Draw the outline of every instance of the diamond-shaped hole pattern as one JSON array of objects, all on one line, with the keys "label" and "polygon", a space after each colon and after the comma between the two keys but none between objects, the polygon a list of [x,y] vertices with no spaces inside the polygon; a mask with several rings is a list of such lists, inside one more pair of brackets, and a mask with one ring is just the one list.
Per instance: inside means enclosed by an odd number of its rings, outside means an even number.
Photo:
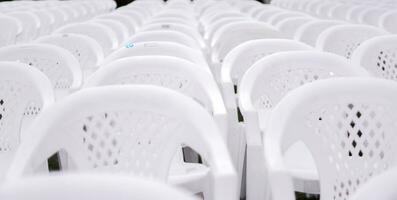
[{"label": "diamond-shaped hole pattern", "polygon": [[21,62],[25,63],[29,65],[37,68],[41,71],[49,78],[55,89],[67,89],[71,87],[73,78],[71,73],[67,71],[66,67],[62,67],[61,62],[58,60],[54,58],[53,59],[41,57],[25,57],[21,59]]},{"label": "diamond-shaped hole pattern", "polygon": [[334,74],[321,69],[314,70],[310,68],[298,68],[296,69],[290,69],[282,71],[269,75],[267,79],[263,81],[263,82],[258,89],[262,91],[257,98],[254,98],[254,105],[259,109],[271,109],[275,105],[290,91],[298,87],[311,82],[322,79],[328,78],[334,76]]},{"label": "diamond-shaped hole pattern", "polygon": [[182,91],[187,88],[189,84],[189,80],[183,77],[181,77],[169,74],[151,73],[141,73],[139,74],[131,74],[127,76],[123,75],[122,77],[116,79],[115,81],[122,84],[151,84],[165,87],[179,91]]},{"label": "diamond-shaped hole pattern", "polygon": [[347,200],[352,193],[363,183],[367,181],[372,176],[385,170],[394,162],[393,155],[394,150],[392,144],[396,142],[395,133],[392,131],[396,128],[393,124],[393,120],[391,120],[386,108],[382,106],[365,103],[351,102],[346,102],[345,104],[329,105],[322,110],[310,114],[308,126],[312,127],[315,131],[322,139],[323,145],[329,153],[328,157],[329,165],[334,167],[335,173],[330,177],[326,177],[328,182],[332,182],[333,188],[328,188],[333,190],[333,197],[325,197],[326,199],[343,200]]},{"label": "diamond-shaped hole pattern", "polygon": [[[22,113],[17,113],[17,107],[23,105],[21,101],[21,94],[24,86],[18,82],[9,80],[5,80],[0,82],[0,153],[14,150],[15,146],[18,143],[17,138],[18,133],[13,132],[20,129],[15,126],[20,126],[20,122],[18,122],[22,119]],[[20,114],[21,116],[17,116]]]},{"label": "diamond-shaped hole pattern", "polygon": [[359,45],[360,47],[360,43],[358,42],[350,42],[352,43],[348,43],[346,44],[344,56],[348,59],[350,59],[352,57],[353,53],[357,48]]},{"label": "diamond-shaped hole pattern", "polygon": [[158,163],[159,157],[161,156],[167,141],[173,137],[179,125],[178,122],[162,115],[149,112],[140,112],[106,112],[86,117],[81,125],[81,136],[82,142],[85,147],[86,157],[92,168],[97,169],[107,169],[132,173],[138,176],[153,177],[157,176],[154,172]]},{"label": "diamond-shaped hole pattern", "polygon": [[32,102],[31,104],[26,107],[24,114],[26,116],[35,116],[39,114],[41,110],[41,106],[40,105],[36,105],[36,104]]},{"label": "diamond-shaped hole pattern", "polygon": [[397,80],[397,57],[396,55],[397,49],[395,50],[388,50],[380,51],[378,54],[377,60],[376,61],[377,71],[379,71],[381,76],[384,78],[393,80]]}]

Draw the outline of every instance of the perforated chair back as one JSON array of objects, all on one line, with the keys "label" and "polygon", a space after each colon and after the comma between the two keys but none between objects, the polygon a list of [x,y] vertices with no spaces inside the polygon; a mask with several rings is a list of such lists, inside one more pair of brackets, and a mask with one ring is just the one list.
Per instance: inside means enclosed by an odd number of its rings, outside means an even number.
[{"label": "perforated chair back", "polygon": [[397,73],[396,69],[397,65],[397,46],[395,45],[397,41],[397,37],[393,35],[389,35],[387,36],[381,36],[370,39],[366,41],[361,45],[357,48],[352,57],[352,63],[358,66],[361,66],[367,70],[373,75],[382,78],[394,80],[397,80]]},{"label": "perforated chair back", "polygon": [[3,177],[6,173],[16,151],[21,141],[24,141],[29,132],[31,123],[42,111],[54,102],[54,96],[51,84],[47,77],[38,70],[25,64],[13,62],[0,62],[0,162],[0,180],[3,181]]},{"label": "perforated chair back", "polygon": [[90,37],[96,40],[102,47],[105,54],[106,55],[107,55],[111,52],[117,48],[117,37],[113,30],[106,26],[98,23],[92,22],[83,22],[85,23],[72,24],[64,26],[60,28],[55,31],[57,33],[72,33],[85,35]]},{"label": "perforated chair back", "polygon": [[62,48],[53,45],[45,44],[27,44],[23,45],[16,45],[5,47],[0,49],[0,61],[15,61],[27,64],[29,66],[37,68],[46,75],[51,82],[53,87],[57,91],[57,96],[61,97],[68,93],[77,89],[82,85],[82,72],[78,60],[68,51]]},{"label": "perforated chair back", "polygon": [[70,34],[64,33],[66,34],[53,34],[39,38],[35,42],[55,45],[63,48],[69,51],[79,62],[82,69],[84,73],[89,72],[95,70],[104,59],[104,53],[101,46],[95,40],[90,37],[84,35],[69,33]]},{"label": "perforated chair back", "polygon": [[[397,84],[393,81],[365,78],[341,78],[320,81],[300,87],[289,94],[274,110],[264,142],[266,158],[270,171],[282,169],[282,153],[292,144],[299,140],[307,146],[314,159],[320,178],[321,198],[338,200],[347,199],[362,185],[375,176],[395,166],[396,143],[394,117],[396,112],[397,90]],[[281,195],[276,188],[282,186],[288,189],[288,183],[280,179],[276,180],[275,176],[269,175],[274,178],[272,194]]]},{"label": "perforated chair back", "polygon": [[296,32],[294,39],[305,43],[314,47],[315,47],[319,36],[322,32],[331,27],[334,26],[343,24],[343,22],[342,21],[330,20],[316,20],[309,22],[301,26]]},{"label": "perforated chair back", "polygon": [[211,189],[204,193],[205,198],[217,200],[237,198],[237,189],[236,174],[232,164],[223,138],[215,122],[209,113],[195,101],[184,95],[169,89],[153,86],[110,86],[85,89],[71,95],[42,113],[35,122],[29,138],[30,142],[21,144],[13,162],[7,174],[7,180],[11,181],[36,174],[37,167],[56,152],[61,151],[68,155],[67,163],[62,163],[62,172],[68,171],[81,172],[97,172],[117,174],[122,173],[163,181],[168,181],[169,170],[175,154],[182,146],[188,146],[195,150],[207,162],[203,165],[208,167],[208,178],[203,184],[210,185]]},{"label": "perforated chair back", "polygon": [[353,55],[354,51],[360,44],[369,39],[374,37],[388,34],[387,32],[381,29],[376,28],[372,26],[362,25],[339,25],[329,28],[321,33],[317,41],[316,47],[320,50],[334,53],[345,57],[349,59]]}]

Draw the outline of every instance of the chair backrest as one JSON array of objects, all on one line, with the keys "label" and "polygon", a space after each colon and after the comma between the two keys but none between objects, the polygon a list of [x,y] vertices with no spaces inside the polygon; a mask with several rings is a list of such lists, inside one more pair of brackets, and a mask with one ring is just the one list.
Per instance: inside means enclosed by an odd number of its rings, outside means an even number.
[{"label": "chair backrest", "polygon": [[30,41],[37,37],[39,31],[40,25],[40,21],[38,17],[33,13],[26,11],[17,11],[15,12],[7,13],[7,15],[15,18],[19,20],[20,21],[23,28],[21,33],[17,36],[17,43],[29,42]]},{"label": "chair backrest", "polygon": [[34,13],[38,18],[40,22],[40,26],[38,32],[37,31],[37,36],[46,35],[44,34],[49,34],[52,30],[52,22],[53,18],[50,12],[49,12],[45,9],[41,9],[43,10],[31,10],[30,12]]},{"label": "chair backrest", "polygon": [[342,21],[330,20],[314,20],[303,25],[296,31],[295,38],[297,40],[305,43],[314,47],[315,47],[319,36],[322,32],[329,28],[333,26],[339,25],[344,23]]},{"label": "chair backrest", "polygon": [[265,152],[277,153],[271,159],[282,157],[282,153],[290,146],[298,141],[303,142],[308,148],[314,159],[320,180],[321,199],[331,199],[340,200],[347,199],[356,192],[356,189],[371,178],[384,171],[396,165],[395,155],[397,151],[396,146],[395,124],[397,105],[397,83],[387,80],[367,78],[338,78],[334,79],[324,80],[303,86],[293,91],[279,103],[273,112],[264,140]]},{"label": "chair backrest", "polygon": [[[0,62],[0,157],[4,158],[4,154],[14,154],[19,144],[24,138],[24,131],[29,127],[31,120],[37,116],[44,109],[54,102],[54,97],[53,90],[50,82],[47,77],[40,72],[40,71],[25,64],[14,62]],[[3,165],[8,165],[7,161],[2,160],[0,168],[4,170]],[[6,172],[2,171],[0,177]]]},{"label": "chair backrest", "polygon": [[71,174],[67,175],[41,176],[36,177],[32,177],[7,183],[2,188],[0,191],[0,198],[4,200],[21,200],[25,199],[36,200],[49,200],[53,199],[66,200],[70,199],[79,200],[94,199],[98,200],[119,199],[135,199],[156,200],[160,199],[167,200],[196,200],[192,196],[172,187],[156,182],[137,178],[133,178],[120,175],[79,174]]},{"label": "chair backrest", "polygon": [[117,44],[116,36],[113,30],[106,26],[98,23],[92,22],[86,22],[82,23],[72,24],[66,25],[56,30],[55,33],[72,33],[85,35],[90,37],[96,40],[102,47],[105,54],[106,55],[107,55],[112,51],[116,49],[118,45]]},{"label": "chair backrest", "polygon": [[360,5],[353,6],[348,10],[347,15],[347,21],[351,22],[352,23],[357,23],[361,22],[359,20],[362,13],[366,11],[366,9],[373,7],[374,6],[370,6],[364,4]]},{"label": "chair backrest", "polygon": [[23,28],[21,23],[18,19],[8,16],[4,15],[0,15],[0,26],[3,27],[8,27],[0,32],[0,47],[7,46],[5,45],[15,44],[17,39],[17,36],[22,33]]},{"label": "chair backrest", "polygon": [[268,23],[271,21],[269,21],[273,15],[286,11],[283,9],[281,9],[277,7],[274,8],[268,9],[266,9],[262,11],[257,13],[255,17],[257,20]]},{"label": "chair backrest", "polygon": [[268,23],[274,26],[276,25],[283,20],[288,18],[295,17],[302,17],[307,16],[309,15],[300,12],[284,11],[282,12],[276,13],[271,17],[269,18]]},{"label": "chair backrest", "polygon": [[237,196],[237,177],[224,140],[214,120],[208,112],[191,98],[172,90],[160,87],[136,85],[138,86],[110,86],[85,89],[72,94],[43,112],[36,120],[27,143],[21,144],[5,180],[10,181],[29,175],[36,174],[37,167],[55,153],[61,151],[68,155],[67,163],[61,163],[62,171],[90,172],[94,171],[111,173],[115,174],[125,172],[129,174],[164,181],[168,179],[170,166],[177,151],[183,146],[192,147],[203,159],[208,169],[207,183],[211,188],[207,197],[214,200],[231,199],[235,200]]},{"label": "chair backrest", "polygon": [[320,50],[334,53],[345,57],[349,59],[352,55],[354,51],[360,44],[369,39],[378,36],[385,35],[388,33],[383,30],[372,26],[364,25],[338,25],[327,29],[321,33],[317,41],[316,47]]},{"label": "chair backrest", "polygon": [[318,16],[323,19],[332,19],[331,14],[331,8],[335,6],[336,5],[335,2],[325,2],[319,6],[316,11],[317,16]]},{"label": "chair backrest", "polygon": [[346,4],[340,3],[342,4],[337,4],[337,5],[331,8],[330,14],[331,18],[337,20],[341,20],[346,21],[347,19],[347,14],[349,10],[353,5],[348,3]]},{"label": "chair backrest", "polygon": [[128,30],[128,36],[130,36],[136,32],[136,28],[137,26],[133,21],[128,18],[130,17],[121,14],[113,13],[108,13],[110,14],[106,14],[98,16],[94,19],[110,19],[115,20],[123,24]]},{"label": "chair backrest", "polygon": [[144,18],[145,18],[143,14],[138,11],[138,9],[117,9],[115,12],[115,13],[124,15],[130,18],[130,20],[135,22],[138,27],[142,26],[143,22],[144,22]]},{"label": "chair backrest", "polygon": [[204,38],[207,39],[209,44],[211,44],[212,43],[214,34],[223,27],[231,23],[237,22],[240,21],[249,21],[252,19],[248,18],[240,17],[234,18],[235,17],[231,18],[226,18],[218,21],[214,23],[209,26],[208,26],[207,30],[205,30],[204,34]]},{"label": "chair backrest", "polygon": [[374,7],[369,7],[363,11],[359,17],[359,22],[365,24],[376,26],[379,26],[381,16],[388,10],[384,8]]},{"label": "chair backrest", "polygon": [[372,75],[386,79],[397,80],[397,48],[396,44],[397,40],[397,36],[393,35],[389,35],[385,36],[381,36],[370,39],[365,42],[357,48],[352,57],[351,61],[357,66],[361,66],[371,73]]},{"label": "chair backrest", "polygon": [[225,26],[218,30],[215,34],[211,45],[213,50],[212,61],[221,63],[226,55],[235,47],[242,43],[250,40],[270,38],[278,38],[282,37],[279,31],[264,23],[256,22],[235,22]]},{"label": "chair backrest", "polygon": [[198,23],[194,23],[191,21],[187,19],[179,18],[174,18],[168,17],[170,18],[153,18],[147,22],[148,24],[157,23],[173,23],[185,25],[193,28],[196,29],[198,28]]},{"label": "chair backrest", "polygon": [[127,85],[144,84],[162,86],[182,93],[194,99],[211,113],[224,133],[226,133],[227,122],[226,121],[226,112],[221,93],[212,75],[206,68],[179,58],[167,56],[136,56],[134,57],[120,59],[103,66],[86,81],[86,87],[91,87],[109,85]]},{"label": "chair backrest", "polygon": [[144,31],[150,31],[165,30],[169,30],[176,31],[187,34],[188,35],[193,38],[200,44],[201,48],[205,48],[206,45],[202,37],[198,31],[189,26],[181,24],[173,23],[152,23],[154,24],[149,24],[144,26],[141,30]]},{"label": "chair backrest", "polygon": [[172,56],[184,59],[199,65],[203,66],[207,66],[209,71],[208,65],[206,62],[201,52],[185,46],[176,43],[168,42],[142,42],[140,43],[131,43],[107,56],[102,64],[104,65],[113,61],[117,59],[128,57],[137,56],[146,56],[150,55],[151,56],[155,55]]},{"label": "chair backrest", "polygon": [[125,43],[123,44],[125,45],[129,43],[148,42],[154,42],[158,41],[173,42],[192,48],[198,50],[202,49],[201,48],[197,42],[192,38],[187,35],[187,34],[176,31],[164,30],[159,30],[155,31],[146,31],[140,32],[127,39]]},{"label": "chair backrest", "polygon": [[111,19],[98,19],[96,18],[90,21],[93,22],[101,24],[106,26],[111,29],[115,33],[116,37],[116,41],[118,46],[120,45],[130,36],[128,28],[122,23],[117,20]]},{"label": "chair backrest", "polygon": [[348,199],[351,200],[369,200],[376,199],[389,200],[393,200],[397,198],[397,193],[395,189],[395,185],[397,184],[397,171],[395,167],[392,169],[390,169],[383,173],[372,178],[366,183],[359,187],[352,197]]},{"label": "chair backrest", "polygon": [[224,83],[232,81],[233,85],[238,85],[245,72],[255,63],[259,60],[265,57],[274,53],[286,51],[296,51],[311,50],[311,47],[302,43],[290,40],[284,39],[262,39],[258,40],[254,40],[248,41],[240,45],[235,48],[226,56],[222,66],[221,76]]},{"label": "chair backrest", "polygon": [[378,25],[382,28],[391,33],[396,34],[397,32],[397,24],[396,26],[395,22],[397,18],[397,12],[394,10],[387,12],[383,15],[381,17]]},{"label": "chair backrest", "polygon": [[74,55],[77,60],[78,60],[83,71],[85,70],[89,70],[97,68],[104,58],[104,53],[101,46],[95,40],[90,37],[84,35],[69,33],[70,34],[66,33],[62,34],[52,34],[47,36],[41,37],[35,42],[50,44],[58,46],[63,48],[67,50]]},{"label": "chair backrest", "polygon": [[70,53],[66,50],[62,48],[53,45],[45,44],[26,44],[22,45],[16,45],[4,47],[0,49],[0,61],[17,61],[28,65],[36,68],[43,72],[48,78],[51,82],[53,87],[56,91],[72,91],[77,89],[81,86],[82,82],[82,74],[80,66],[76,58]]},{"label": "chair backrest", "polygon": [[240,108],[244,116],[248,116],[249,112],[258,113],[262,128],[268,122],[265,120],[276,105],[292,90],[310,82],[334,77],[367,76],[368,74],[364,69],[350,64],[346,59],[340,56],[329,53],[310,51],[302,51],[300,52],[284,52],[271,55],[264,58],[255,63],[245,74],[240,83],[239,88],[239,98]]},{"label": "chair backrest", "polygon": [[217,21],[225,18],[236,17],[245,17],[243,16],[245,15],[238,11],[228,11],[224,12],[217,12],[211,15],[206,18],[202,18],[201,21],[201,22],[205,29],[206,28]]},{"label": "chair backrest", "polygon": [[298,29],[308,23],[315,20],[315,19],[311,17],[307,17],[303,16],[305,17],[293,17],[282,20],[275,26],[285,37],[293,39]]}]

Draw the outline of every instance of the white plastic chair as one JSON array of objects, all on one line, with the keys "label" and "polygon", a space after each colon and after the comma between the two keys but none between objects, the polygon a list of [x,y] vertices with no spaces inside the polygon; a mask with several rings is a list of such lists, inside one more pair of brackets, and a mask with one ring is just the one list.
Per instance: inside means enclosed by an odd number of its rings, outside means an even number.
[{"label": "white plastic chair", "polygon": [[43,72],[51,82],[56,93],[56,97],[60,98],[78,89],[82,83],[82,72],[78,60],[70,53],[66,50],[55,45],[43,44],[27,44],[23,45],[16,45],[0,48],[0,61],[15,61],[23,63],[36,68]]},{"label": "white plastic chair", "polygon": [[222,12],[218,12],[214,13],[213,14],[206,17],[201,18],[200,20],[205,30],[206,29],[209,28],[207,27],[219,20],[232,17],[234,18],[237,17],[245,17],[243,16],[245,15],[238,11],[226,11]]},{"label": "white plastic chair", "polygon": [[47,34],[49,34],[52,30],[53,17],[50,12],[49,12],[45,9],[41,9],[43,10],[34,10],[30,12],[34,13],[38,18],[40,23],[39,31],[38,29],[37,36],[41,36]]},{"label": "white plastic chair", "polygon": [[257,13],[255,17],[255,19],[256,19],[263,22],[269,23],[270,18],[274,15],[285,11],[284,9],[281,9],[277,7],[270,9],[266,9],[262,11]]},{"label": "white plastic chair", "polygon": [[97,69],[104,58],[104,53],[101,46],[95,40],[90,37],[84,35],[69,33],[69,34],[66,33],[62,34],[53,34],[46,36],[40,38],[35,41],[41,43],[50,44],[58,46],[67,50],[79,61],[81,68],[85,77],[90,74]]},{"label": "white plastic chair", "polygon": [[208,110],[216,121],[227,140],[227,119],[225,106],[220,91],[208,69],[180,58],[168,56],[136,56],[127,58],[120,59],[103,66],[90,77],[85,84],[85,87],[91,87],[109,85],[125,85],[144,84],[162,86],[185,94],[191,97]]},{"label": "white plastic chair", "polygon": [[[291,91],[303,85],[314,81],[336,77],[368,76],[368,73],[362,68],[351,65],[346,59],[340,56],[329,53],[310,51],[295,51],[278,53],[265,57],[254,64],[245,74],[240,82],[238,94],[240,109],[244,118],[245,130],[247,142],[247,197],[251,199],[264,199],[266,190],[262,187],[267,184],[265,183],[263,177],[265,167],[262,155],[263,147],[262,138],[267,138],[268,127],[272,124],[269,121],[276,112],[273,110],[284,97]],[[320,192],[318,181],[319,177],[312,159],[306,147],[300,143],[292,145],[285,153],[284,160],[288,172],[294,179],[294,187],[295,191],[315,194]]]},{"label": "white plastic chair", "polygon": [[222,65],[221,74],[222,88],[223,94],[227,108],[228,112],[231,116],[231,122],[237,122],[237,97],[234,95],[237,94],[239,90],[237,87],[246,71],[259,60],[265,57],[275,53],[286,51],[298,51],[311,50],[311,47],[302,43],[290,40],[284,39],[262,39],[258,40],[252,40],[244,43],[240,45],[235,48],[226,56],[224,61]]},{"label": "white plastic chair", "polygon": [[37,36],[39,32],[40,25],[40,21],[38,17],[34,14],[30,12],[26,11],[15,11],[17,12],[7,13],[7,15],[13,17],[17,19],[21,22],[22,27],[22,33],[17,36],[17,43],[29,42],[30,41],[37,37]]},{"label": "white plastic chair", "polygon": [[[208,168],[206,176],[198,181],[193,187],[201,190],[205,199],[214,200],[237,199],[237,178],[223,138],[215,122],[209,113],[200,105],[189,97],[169,89],[153,86],[110,86],[86,89],[75,93],[43,112],[36,120],[29,138],[29,143],[22,143],[7,174],[7,180],[10,181],[37,174],[36,170],[39,165],[44,162],[53,154],[60,151],[67,155],[67,162],[61,162],[62,169],[61,173],[65,171],[113,173],[111,174],[124,173],[162,181],[169,182],[170,166],[176,152],[183,146],[188,146],[195,150],[204,160],[203,168]],[[188,174],[193,172],[184,172]]]},{"label": "white plastic chair", "polygon": [[387,10],[388,9],[376,7],[368,7],[360,14],[359,18],[359,22],[365,24],[376,26],[379,26],[380,18]]},{"label": "white plastic chair", "polygon": [[299,12],[287,11],[282,11],[284,12],[280,12],[276,13],[273,15],[268,19],[268,23],[274,26],[276,25],[283,20],[286,19],[294,17],[308,17],[308,15],[304,13]]},{"label": "white plastic chair", "polygon": [[397,27],[395,23],[395,22],[397,18],[397,12],[395,10],[391,10],[391,11],[385,13],[380,17],[379,26],[389,32],[395,34],[397,33]]},{"label": "white plastic chair", "polygon": [[210,44],[212,43],[214,34],[220,29],[225,26],[232,23],[242,21],[251,21],[251,19],[250,18],[242,17],[236,17],[238,18],[232,17],[234,18],[226,18],[218,21],[208,26],[204,33],[204,39],[206,39],[208,44]]},{"label": "white plastic chair", "polygon": [[258,39],[275,38],[281,38],[282,36],[279,31],[264,23],[254,22],[235,22],[225,26],[220,29],[215,33],[211,46],[213,51],[211,59],[212,63],[212,68],[214,75],[219,82],[220,78],[221,64],[225,57],[232,49],[246,41]]},{"label": "white plastic chair", "polygon": [[129,31],[125,25],[117,20],[111,19],[93,19],[92,22],[98,23],[106,26],[113,30],[114,34],[115,32],[117,44],[118,46],[123,44],[128,37],[130,36]]},{"label": "white plastic chair", "polygon": [[0,182],[2,182],[8,168],[21,141],[24,141],[29,132],[30,124],[35,117],[41,113],[41,111],[53,103],[54,99],[53,89],[50,82],[47,77],[38,70],[25,64],[13,62],[0,62],[0,170]]},{"label": "white plastic chair", "polygon": [[349,11],[353,5],[348,3],[345,4],[341,3],[342,4],[337,4],[333,7],[330,10],[330,15],[332,19],[337,20],[347,21],[347,16]]},{"label": "white plastic chair", "polygon": [[102,64],[104,65],[109,63],[115,60],[127,57],[140,56],[151,56],[156,55],[171,56],[180,58],[184,59],[201,66],[206,66],[210,72],[209,67],[201,52],[177,43],[169,42],[142,42],[140,43],[134,43],[128,44],[124,47],[123,47],[106,57]]},{"label": "white plastic chair", "polygon": [[142,15],[142,13],[136,10],[132,9],[117,9],[115,12],[115,13],[124,15],[129,17],[131,21],[132,21],[139,27],[141,27],[144,22],[144,15]]},{"label": "white plastic chair", "polygon": [[389,34],[385,31],[372,26],[364,25],[338,25],[327,29],[321,33],[317,41],[316,47],[320,50],[334,53],[345,57],[350,59],[355,50],[360,44],[369,39],[374,37]]},{"label": "white plastic chair", "polygon": [[95,19],[108,19],[115,20],[123,24],[128,30],[128,36],[130,36],[134,34],[136,32],[137,26],[133,21],[131,21],[129,17],[121,14],[113,13],[108,13],[110,14],[101,15],[96,17]]},{"label": "white plastic chair", "polygon": [[105,54],[106,55],[107,55],[118,47],[117,42],[117,37],[113,30],[106,26],[98,23],[92,22],[86,22],[82,23],[72,24],[66,25],[56,30],[55,33],[72,33],[85,35],[90,37],[96,40],[102,47]]},{"label": "white plastic chair", "polygon": [[352,57],[351,61],[357,66],[361,66],[367,70],[373,75],[377,77],[394,80],[397,80],[397,48],[396,44],[397,40],[397,36],[393,35],[389,35],[385,36],[381,36],[370,39],[366,41],[361,45],[357,48]]},{"label": "white plastic chair", "polygon": [[191,27],[186,25],[173,23],[154,23],[152,24],[148,24],[144,26],[141,30],[144,31],[149,31],[168,30],[177,31],[183,33],[184,33],[195,39],[198,42],[202,49],[204,49],[206,48],[206,44],[203,39],[199,32]]},{"label": "white plastic chair", "polygon": [[246,142],[244,133],[238,119],[237,103],[237,99],[236,95],[239,89],[237,87],[243,75],[255,62],[264,57],[277,52],[299,50],[310,50],[312,48],[304,44],[290,40],[280,39],[263,39],[259,40],[254,40],[243,43],[235,48],[226,56],[221,68],[221,86],[226,107],[228,113],[229,135],[234,139],[231,139],[232,144],[229,146],[235,146],[230,153],[237,164],[237,169],[239,173],[242,173]]},{"label": "white plastic chair", "polygon": [[315,47],[319,36],[322,32],[329,28],[334,26],[343,24],[344,22],[343,21],[331,20],[314,20],[303,25],[297,30],[295,36],[295,40],[297,40],[305,43],[314,47]]},{"label": "white plastic chair", "polygon": [[99,200],[120,199],[135,199],[156,200],[160,199],[167,200],[195,200],[192,195],[190,195],[185,192],[157,182],[137,178],[133,178],[120,175],[79,174],[71,174],[67,175],[61,175],[32,177],[13,181],[5,184],[0,190],[0,198],[6,200],[22,200],[26,199],[35,200],[50,200],[54,199],[65,200],[71,199],[78,200],[94,199]]},{"label": "white plastic chair", "polygon": [[296,34],[297,30],[301,27],[308,23],[315,20],[315,18],[309,17],[290,17],[292,18],[288,18],[281,21],[275,26],[285,37],[293,39]]},{"label": "white plastic chair", "polygon": [[58,28],[62,26],[66,23],[66,17],[64,13],[62,11],[55,7],[51,8],[50,8],[47,10],[54,19],[52,26],[52,30],[56,30]]},{"label": "white plastic chair", "polygon": [[173,17],[170,17],[166,18],[153,18],[147,22],[148,24],[159,23],[175,23],[189,26],[197,30],[198,30],[199,26],[198,22],[192,21],[188,19]]},{"label": "white plastic chair", "polygon": [[365,183],[373,177],[394,166],[396,162],[394,158],[396,150],[394,116],[396,108],[395,103],[397,99],[397,85],[394,81],[366,78],[340,78],[320,81],[303,86],[293,91],[279,103],[273,112],[266,135],[263,139],[265,150],[265,157],[268,168],[267,178],[270,180],[272,199],[294,199],[293,194],[292,184],[283,159],[286,150],[296,142],[306,145],[313,157],[317,170],[320,175],[321,199],[347,199],[356,192],[357,188]]},{"label": "white plastic chair", "polygon": [[365,9],[371,8],[374,6],[365,5],[367,4],[363,4],[361,5],[352,6],[348,11],[347,14],[347,21],[351,22],[352,23],[360,23],[360,16],[363,15],[361,14],[367,10]]},{"label": "white plastic chair", "polygon": [[8,27],[0,32],[0,47],[6,46],[11,44],[15,44],[17,39],[18,35],[22,33],[23,28],[21,22],[15,18],[4,15],[0,15],[0,26],[3,27]]},{"label": "white plastic chair", "polygon": [[372,178],[366,183],[358,188],[357,190],[352,196],[349,200],[369,200],[376,199],[389,200],[393,200],[397,198],[397,193],[395,189],[395,185],[397,184],[396,179],[397,181],[397,171],[395,167],[393,165],[393,169],[389,169],[385,172],[375,176]]},{"label": "white plastic chair", "polygon": [[338,5],[334,3],[336,2],[323,2],[322,4],[318,6],[316,11],[315,11],[317,16],[323,19],[327,19],[328,20],[332,19],[331,14],[331,9],[336,5]]},{"label": "white plastic chair", "polygon": [[172,42],[180,44],[197,50],[201,50],[201,48],[198,43],[198,42],[189,36],[187,34],[176,31],[168,30],[158,30],[156,31],[146,31],[140,32],[127,39],[124,45],[126,45],[130,43],[147,42],[154,42],[159,41]]}]

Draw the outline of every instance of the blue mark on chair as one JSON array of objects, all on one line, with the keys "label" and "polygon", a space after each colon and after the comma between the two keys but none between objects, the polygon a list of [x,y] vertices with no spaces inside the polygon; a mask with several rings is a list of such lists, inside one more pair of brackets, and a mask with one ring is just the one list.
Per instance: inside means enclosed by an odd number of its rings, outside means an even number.
[{"label": "blue mark on chair", "polygon": [[131,43],[126,44],[125,47],[126,48],[130,48],[134,47],[134,44],[130,42]]}]

